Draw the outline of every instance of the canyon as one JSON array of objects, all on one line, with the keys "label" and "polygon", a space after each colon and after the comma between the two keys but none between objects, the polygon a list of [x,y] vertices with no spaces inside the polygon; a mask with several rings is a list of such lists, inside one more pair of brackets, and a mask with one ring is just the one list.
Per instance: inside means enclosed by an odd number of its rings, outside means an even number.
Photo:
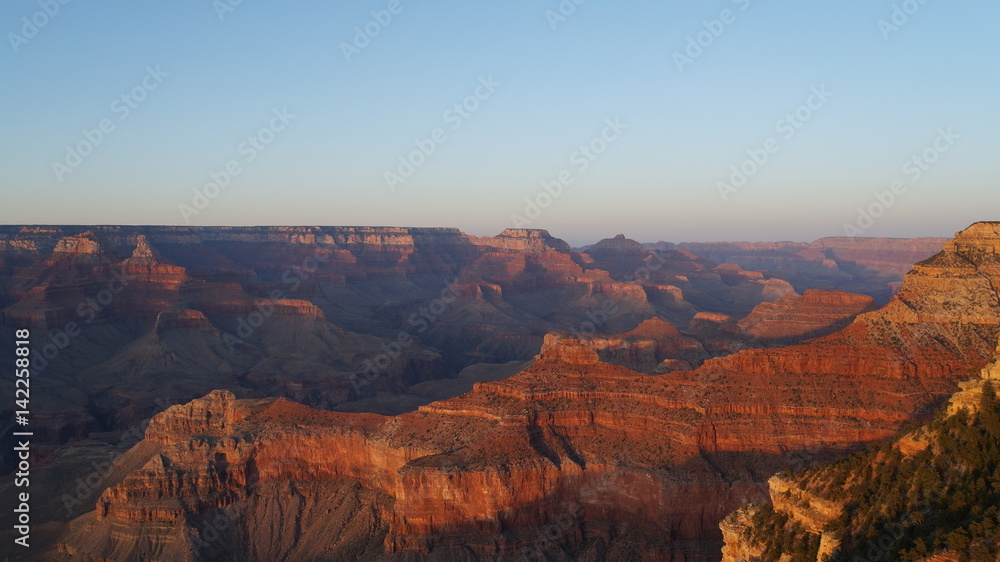
[{"label": "canyon", "polygon": [[769,501],[743,506],[726,517],[720,525],[724,537],[723,562],[777,559],[787,561],[832,562],[857,558],[926,561],[995,560],[1000,554],[1000,535],[996,523],[1000,514],[996,507],[1000,487],[996,475],[1000,462],[995,443],[1000,436],[1000,411],[995,388],[1000,379],[1000,361],[995,360],[980,371],[979,376],[962,382],[931,421],[904,430],[893,439],[834,463],[817,463],[769,478]]},{"label": "canyon", "polygon": [[938,251],[949,240],[941,238],[885,239],[863,239],[847,237],[832,237],[817,240],[811,243],[783,242],[764,242],[760,243],[740,242],[687,243],[673,244],[664,242],[644,245],[648,248],[685,250],[718,263],[731,263],[750,269],[770,271],[777,278],[789,281],[800,293],[810,289],[838,289],[870,295],[883,305],[899,287],[900,277],[909,271],[911,265]]},{"label": "canyon", "polygon": [[[738,506],[767,497],[767,479],[804,451],[823,459],[887,437],[949,395],[955,382],[990,359],[1000,331],[1000,303],[993,288],[1000,237],[995,223],[978,223],[944,243],[886,241],[884,256],[870,239],[830,245],[854,267],[823,278],[824,288],[797,285],[796,277],[705,258],[690,248],[643,245],[618,235],[580,253],[544,231],[512,229],[493,237],[470,237],[456,230],[352,227],[0,227],[0,309],[4,330],[29,326],[38,341],[51,342],[37,381],[46,399],[35,418],[41,479],[54,485],[86,454],[111,458],[87,487],[55,494],[43,529],[47,559],[275,560],[444,559],[717,560],[723,540],[718,523]],[[790,260],[779,268],[813,275],[814,262]],[[903,279],[898,264],[906,257],[924,259]],[[885,307],[875,302],[899,289]]]}]

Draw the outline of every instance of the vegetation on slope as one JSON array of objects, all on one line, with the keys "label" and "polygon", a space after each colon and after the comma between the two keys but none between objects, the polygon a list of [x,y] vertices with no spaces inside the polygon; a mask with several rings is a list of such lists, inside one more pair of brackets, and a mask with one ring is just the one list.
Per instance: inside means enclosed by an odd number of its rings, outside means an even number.
[{"label": "vegetation on slope", "polygon": [[[933,554],[948,551],[957,555],[960,560],[995,560],[1000,550],[1000,410],[994,389],[988,381],[983,387],[978,412],[971,414],[964,410],[950,417],[941,413],[931,422],[907,436],[927,446],[922,451],[904,455],[897,443],[874,446],[867,451],[791,478],[809,495],[840,503],[843,507],[840,516],[829,522],[824,529],[842,542],[829,561],[878,560],[919,560]],[[766,506],[757,509],[744,536],[749,541],[764,547],[763,560],[776,561],[785,553],[795,561],[816,559],[820,536],[806,530],[791,517]]]}]

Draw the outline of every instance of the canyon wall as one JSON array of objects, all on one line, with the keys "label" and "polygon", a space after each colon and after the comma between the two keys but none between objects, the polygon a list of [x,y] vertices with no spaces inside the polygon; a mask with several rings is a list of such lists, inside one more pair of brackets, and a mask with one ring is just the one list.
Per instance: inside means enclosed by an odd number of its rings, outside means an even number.
[{"label": "canyon wall", "polygon": [[[171,408],[152,423],[145,442],[159,446],[159,454],[103,493],[93,512],[76,521],[60,542],[64,557],[72,558],[87,547],[149,555],[177,536],[170,553],[198,559],[201,541],[227,551],[246,539],[247,560],[275,559],[267,536],[253,538],[239,529],[261,528],[261,499],[281,495],[292,515],[271,515],[299,536],[277,559],[321,548],[313,531],[337,524],[352,529],[325,538],[328,548],[368,553],[381,540],[381,555],[462,560],[496,559],[539,550],[546,556],[592,559],[717,560],[724,539],[718,523],[738,506],[767,498],[767,479],[802,455],[815,459],[890,437],[904,424],[930,410],[952,392],[957,382],[992,359],[1000,331],[1000,300],[993,287],[1000,279],[1000,223],[979,223],[962,232],[937,255],[916,265],[888,306],[861,315],[841,331],[791,347],[746,351],[706,361],[697,370],[650,375],[600,361],[608,344],[555,335],[530,367],[508,379],[479,383],[467,394],[435,402],[396,417],[325,412],[282,400],[247,402],[219,393],[206,397],[204,405]],[[349,515],[323,503],[311,491],[322,488],[354,491]],[[231,529],[211,540],[200,523],[223,512],[234,513]],[[537,539],[555,525],[555,539]]]}]

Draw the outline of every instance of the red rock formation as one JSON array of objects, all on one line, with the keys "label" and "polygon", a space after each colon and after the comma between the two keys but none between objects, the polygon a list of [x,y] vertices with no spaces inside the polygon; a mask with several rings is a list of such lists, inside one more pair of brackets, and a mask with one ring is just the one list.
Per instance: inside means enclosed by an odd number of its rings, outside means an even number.
[{"label": "red rock formation", "polygon": [[230,391],[212,391],[203,398],[194,400],[186,404],[173,406],[152,419],[146,430],[146,440],[162,445],[168,445],[193,436],[226,436],[233,432],[235,424],[247,416],[254,401],[238,401]]},{"label": "red rock formation", "polygon": [[692,320],[688,328],[689,332],[702,335],[715,335],[720,333],[739,334],[739,327],[735,319],[725,314],[705,312],[699,312]]},{"label": "red rock formation", "polygon": [[[571,338],[553,341],[531,367],[510,379],[476,384],[472,393],[421,407],[418,411],[391,418],[321,412],[281,400],[250,404],[219,393],[196,405],[162,414],[148,438],[161,444],[160,454],[105,493],[98,503],[97,519],[83,520],[65,540],[67,553],[99,536],[108,552],[142,551],[133,537],[195,523],[227,506],[253,511],[281,481],[304,487],[348,480],[390,502],[366,504],[387,527],[373,526],[367,537],[384,537],[385,552],[467,559],[470,553],[491,558],[532,545],[532,532],[549,524],[552,511],[575,513],[558,543],[572,555],[586,551],[586,540],[602,537],[608,549],[631,548],[634,556],[650,559],[716,560],[721,543],[717,523],[737,505],[764,492],[763,480],[781,466],[781,454],[805,448],[839,449],[890,436],[907,419],[951,392],[952,385],[991,358],[1000,329],[1000,301],[992,283],[1000,281],[1000,223],[980,223],[963,232],[941,254],[915,267],[891,305],[862,315],[841,332],[789,348],[748,351],[708,362],[697,371],[650,376],[598,361],[597,352]],[[302,519],[308,501],[293,512],[302,545],[309,543],[308,530],[326,525],[321,511]],[[266,545],[252,543],[247,559],[261,559]],[[642,331],[669,332],[664,326],[646,326]],[[218,539],[228,549],[235,534]],[[331,549],[343,546],[335,537]]]},{"label": "red rock formation", "polygon": [[675,326],[657,318],[645,321],[631,331],[618,334],[603,334],[576,332],[554,332],[546,336],[541,351],[542,356],[558,353],[568,341],[580,341],[582,345],[591,350],[595,359],[599,357],[603,362],[624,366],[639,372],[650,373],[692,369],[710,356],[698,340],[683,334]]},{"label": "red rock formation", "polygon": [[788,296],[773,302],[759,304],[751,314],[739,321],[738,325],[744,333],[764,343],[772,343],[786,341],[793,339],[801,340],[828,334],[846,326],[858,315],[876,309],[874,299],[870,296],[838,291],[807,290],[802,296]]},{"label": "red rock formation", "polygon": [[641,265],[642,260],[647,258],[650,254],[639,242],[626,238],[623,234],[619,234],[613,238],[604,239],[586,249],[586,254],[593,258],[595,266],[615,273],[634,274],[634,270]]},{"label": "red rock formation", "polygon": [[606,270],[618,281],[639,281],[646,291],[649,302],[659,316],[678,325],[686,325],[700,309],[740,316],[748,314],[758,303],[772,301],[793,293],[794,289],[788,282],[774,278],[762,271],[749,271],[732,264],[719,265],[686,251],[662,244],[644,246],[619,234],[614,239],[607,239],[587,248],[581,257],[585,260],[589,259],[594,267]]}]

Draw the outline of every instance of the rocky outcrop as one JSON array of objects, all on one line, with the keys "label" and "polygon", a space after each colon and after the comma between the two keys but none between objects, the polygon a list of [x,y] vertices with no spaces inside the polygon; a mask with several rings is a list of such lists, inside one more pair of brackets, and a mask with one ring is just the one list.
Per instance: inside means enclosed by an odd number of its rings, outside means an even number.
[{"label": "rocky outcrop", "polygon": [[[958,383],[959,390],[950,397],[945,408],[933,420],[907,432],[890,443],[833,464],[821,464],[796,474],[784,473],[769,479],[769,503],[745,506],[733,512],[719,525],[724,535],[723,561],[760,560],[810,536],[818,547],[814,554],[793,559],[822,561],[855,556],[864,551],[871,557],[898,559],[941,560],[970,559],[993,560],[997,554],[997,541],[989,515],[982,521],[983,506],[957,506],[962,517],[954,517],[955,505],[936,498],[974,497],[992,508],[992,490],[968,474],[991,470],[997,463],[994,441],[997,434],[998,409],[994,387],[1000,378],[1000,359],[982,369],[978,378]],[[963,540],[941,540],[957,527]],[[903,499],[900,490],[911,493]]]},{"label": "rocky outcrop", "polygon": [[498,235],[493,237],[471,237],[473,244],[499,250],[536,253],[554,250],[563,253],[570,253],[571,249],[567,243],[550,235],[548,231],[537,229],[524,229],[508,228]]},{"label": "rocky outcrop", "polygon": [[578,339],[564,338],[558,338],[551,336],[547,336],[540,355],[538,359],[544,358],[547,360],[560,362],[572,365],[593,365],[599,363],[600,359],[597,352],[590,345],[586,345]]},{"label": "rocky outcrop", "polygon": [[802,340],[829,334],[845,327],[858,315],[876,309],[874,299],[870,296],[838,291],[807,290],[803,295],[786,296],[776,301],[759,304],[749,315],[738,322],[739,328],[750,337],[768,344],[787,342],[791,340]]},{"label": "rocky outcrop", "polygon": [[101,246],[93,232],[87,232],[77,235],[64,237],[57,242],[53,251],[54,253],[69,254],[97,255],[101,253]]},{"label": "rocky outcrop", "polygon": [[164,446],[189,437],[198,436],[224,436],[232,433],[235,423],[246,417],[250,411],[250,404],[246,401],[238,401],[230,391],[219,390],[185,404],[172,406],[152,419],[146,431],[146,439]]},{"label": "rocky outcrop", "polygon": [[754,508],[749,506],[743,506],[730,514],[719,524],[723,536],[724,546],[722,550],[722,562],[749,562],[758,558],[764,553],[764,548],[753,541],[747,535],[752,526],[751,518],[756,512]]},{"label": "rocky outcrop", "polygon": [[541,352],[543,356],[554,355],[560,353],[559,349],[569,342],[578,342],[595,353],[595,357],[606,363],[624,366],[636,371],[652,374],[680,370],[690,370],[699,365],[710,356],[698,340],[685,335],[673,325],[657,318],[653,318],[643,322],[633,330],[617,334],[606,334],[571,332],[557,332],[546,335]]},{"label": "rocky outcrop", "polygon": [[596,266],[614,273],[627,273],[629,268],[633,269],[651,254],[639,242],[626,238],[623,234],[619,234],[613,238],[604,239],[584,250],[595,262]]},{"label": "rocky outcrop", "polygon": [[[701,496],[714,512],[747,496],[753,489],[722,483],[708,465],[689,466],[683,482],[651,469],[660,455],[654,448],[622,465],[608,462],[606,447],[583,436],[603,427],[632,428],[633,439],[652,431],[661,434],[656,425],[646,429],[633,425],[645,415],[600,407],[610,396],[598,389],[588,401],[599,426],[590,426],[574,408],[555,410],[553,420],[540,417],[529,423],[519,407],[558,403],[559,396],[587,396],[563,383],[561,394],[538,393],[535,385],[521,400],[498,412],[481,401],[510,400],[523,385],[477,384],[478,397],[440,402],[399,418],[325,413],[283,401],[258,402],[236,401],[227,393],[215,393],[189,405],[172,408],[155,418],[146,437],[161,446],[160,453],[101,496],[95,520],[83,519],[74,525],[86,534],[69,533],[62,552],[79,552],[92,536],[109,537],[98,547],[107,552],[136,552],[135,547],[119,544],[130,536],[147,536],[154,529],[174,529],[226,509],[244,513],[270,485],[289,480],[299,489],[314,483],[345,479],[397,499],[377,516],[389,524],[385,545],[386,552],[450,552],[460,560],[467,549],[490,558],[524,549],[545,548],[533,537],[566,513],[566,539],[570,548],[588,532],[618,542],[663,532],[655,522],[665,517],[677,522],[668,549],[657,558],[666,560],[672,547],[696,545],[705,538],[705,508],[680,499]],[[607,369],[582,347],[566,342],[555,354],[539,359],[537,377],[552,370],[581,369],[570,376],[583,383]],[[604,375],[623,384],[642,376],[622,369]],[[628,503],[615,490],[632,489],[638,494]],[[446,428],[456,423],[464,428],[459,435]],[[108,525],[128,532],[105,533]],[[696,555],[694,559],[711,559],[709,551]],[[191,531],[204,539],[196,525]]]},{"label": "rocky outcrop", "polygon": [[[949,398],[945,412],[947,416],[953,416],[964,410],[969,416],[977,414],[979,410],[984,388],[988,384],[992,386],[995,392],[1000,386],[1000,359],[988,365],[980,371],[980,377],[958,383],[959,390]],[[926,439],[922,446],[910,446],[911,450],[926,448]],[[1000,347],[997,347],[997,356],[1000,357]],[[907,435],[902,438],[901,442],[911,436]]]},{"label": "rocky outcrop", "polygon": [[745,270],[738,265],[728,264],[719,265],[685,250],[662,244],[645,246],[622,235],[603,240],[585,249],[586,253],[581,256],[584,261],[589,259],[594,267],[608,271],[616,281],[638,281],[648,289],[655,286],[680,291],[692,308],[683,316],[669,314],[669,310],[657,310],[663,318],[679,325],[687,324],[699,309],[742,317],[758,304],[775,300],[795,292],[792,285],[763,271]]},{"label": "rocky outcrop", "polygon": [[[778,560],[784,562],[822,562],[830,559],[839,549],[840,541],[836,533],[824,530],[826,525],[842,515],[843,506],[823,499],[799,489],[797,485],[776,476],[769,480],[769,497],[773,511],[785,517],[792,527],[819,538],[819,545],[814,558],[808,560],[783,553]],[[765,544],[757,540],[762,530],[755,528],[755,521],[760,515],[762,508],[758,506],[742,506],[727,516],[720,524],[724,542],[722,550],[722,562],[747,562],[763,560],[767,549]]]},{"label": "rocky outcrop", "polygon": [[827,524],[839,517],[843,511],[843,505],[817,496],[799,488],[797,482],[790,481],[780,476],[773,476],[768,481],[770,499],[774,510],[787,515],[809,532],[818,535],[823,533]]}]

